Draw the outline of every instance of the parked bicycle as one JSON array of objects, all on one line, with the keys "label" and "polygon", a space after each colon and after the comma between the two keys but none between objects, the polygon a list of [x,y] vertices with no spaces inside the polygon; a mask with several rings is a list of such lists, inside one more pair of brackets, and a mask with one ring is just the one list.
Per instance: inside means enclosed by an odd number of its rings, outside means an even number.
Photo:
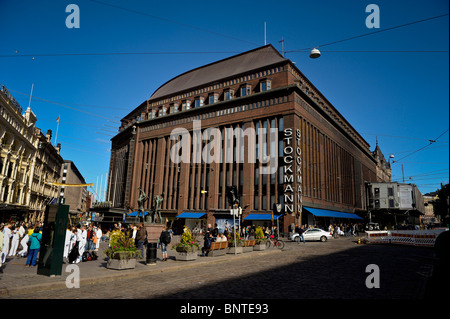
[{"label": "parked bicycle", "polygon": [[284,242],[276,238],[275,237],[274,235],[270,235],[267,241],[266,242],[266,249],[270,248],[272,245],[277,248],[282,249],[284,248],[285,244]]}]

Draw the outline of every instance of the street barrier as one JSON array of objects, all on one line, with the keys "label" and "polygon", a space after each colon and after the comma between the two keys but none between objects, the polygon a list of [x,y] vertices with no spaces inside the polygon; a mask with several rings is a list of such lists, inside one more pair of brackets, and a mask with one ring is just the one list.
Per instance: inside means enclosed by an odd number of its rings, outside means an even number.
[{"label": "street barrier", "polygon": [[366,231],[366,243],[386,243],[406,245],[429,247],[434,247],[435,241],[439,234],[447,229],[433,229],[429,230],[397,230],[375,231]]},{"label": "street barrier", "polygon": [[389,243],[389,237],[390,235],[388,231],[366,231],[367,238],[367,242],[370,243]]}]

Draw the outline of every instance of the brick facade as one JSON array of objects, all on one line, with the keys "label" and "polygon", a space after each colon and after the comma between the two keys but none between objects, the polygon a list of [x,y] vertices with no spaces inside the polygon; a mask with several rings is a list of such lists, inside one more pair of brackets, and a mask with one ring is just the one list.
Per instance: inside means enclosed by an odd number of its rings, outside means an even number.
[{"label": "brick facade", "polygon": [[[226,186],[236,185],[240,194],[244,217],[253,212],[271,212],[274,203],[282,204],[288,213],[284,218],[284,231],[293,222],[300,223],[302,207],[306,206],[350,212],[365,211],[365,182],[376,181],[376,163],[368,144],[297,68],[291,61],[282,57],[270,44],[263,47],[187,72],[161,86],[150,99],[144,102],[123,119],[119,132],[112,140],[112,147],[108,193],[114,207],[137,210],[138,186],[151,198],[164,193],[162,212],[167,217],[173,217],[185,211],[207,212],[207,223],[213,224],[216,217],[224,214],[229,207],[225,192]],[[177,154],[190,154],[189,162],[175,163],[172,157]],[[272,165],[277,162],[274,174],[260,174],[271,165],[266,165],[266,153]],[[207,154],[222,160],[212,162],[203,160]],[[189,141],[187,149],[179,148],[184,137]],[[152,209],[152,199],[145,203],[145,209]],[[174,134],[174,129],[181,130],[186,134]],[[221,132],[217,138],[207,135]],[[265,129],[267,134],[261,134],[258,129]],[[216,72],[217,78],[212,77],[211,72]],[[189,80],[192,86],[185,84]]]}]

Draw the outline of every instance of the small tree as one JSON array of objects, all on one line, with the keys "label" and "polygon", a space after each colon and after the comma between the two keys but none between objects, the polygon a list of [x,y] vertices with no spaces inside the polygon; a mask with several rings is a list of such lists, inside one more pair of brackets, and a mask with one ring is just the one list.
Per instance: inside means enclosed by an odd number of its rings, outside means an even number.
[{"label": "small tree", "polygon": [[264,232],[261,226],[258,226],[255,231],[255,236],[256,244],[260,244],[265,242],[266,238],[265,240]]}]

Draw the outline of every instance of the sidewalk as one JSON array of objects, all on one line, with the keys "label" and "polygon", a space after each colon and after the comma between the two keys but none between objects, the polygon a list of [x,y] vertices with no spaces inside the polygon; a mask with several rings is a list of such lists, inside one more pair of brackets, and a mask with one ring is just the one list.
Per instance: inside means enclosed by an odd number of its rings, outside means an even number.
[{"label": "sidewalk", "polygon": [[[150,275],[153,273],[159,273],[191,268],[200,266],[204,264],[219,263],[238,258],[251,258],[257,254],[271,255],[281,253],[281,250],[273,248],[263,251],[256,251],[239,254],[227,254],[223,256],[211,257],[199,257],[194,261],[185,261],[175,260],[175,256],[176,252],[172,250],[170,244],[168,250],[168,260],[164,262],[161,261],[161,252],[158,248],[157,255],[157,261],[155,265],[146,265],[144,259],[138,260],[135,269],[125,270],[112,270],[106,268],[106,261],[103,252],[107,247],[108,243],[101,243],[98,254],[99,258],[95,261],[81,262],[77,264],[80,270],[80,286],[101,282],[133,278]],[[0,274],[0,298],[5,297],[9,297],[23,293],[44,291],[54,289],[62,289],[66,288],[66,278],[72,273],[71,271],[65,272],[67,264],[63,264],[61,276],[57,276],[51,277],[37,274],[37,267],[29,268],[25,268],[26,258],[14,257],[8,257],[2,268],[4,272]]]}]

